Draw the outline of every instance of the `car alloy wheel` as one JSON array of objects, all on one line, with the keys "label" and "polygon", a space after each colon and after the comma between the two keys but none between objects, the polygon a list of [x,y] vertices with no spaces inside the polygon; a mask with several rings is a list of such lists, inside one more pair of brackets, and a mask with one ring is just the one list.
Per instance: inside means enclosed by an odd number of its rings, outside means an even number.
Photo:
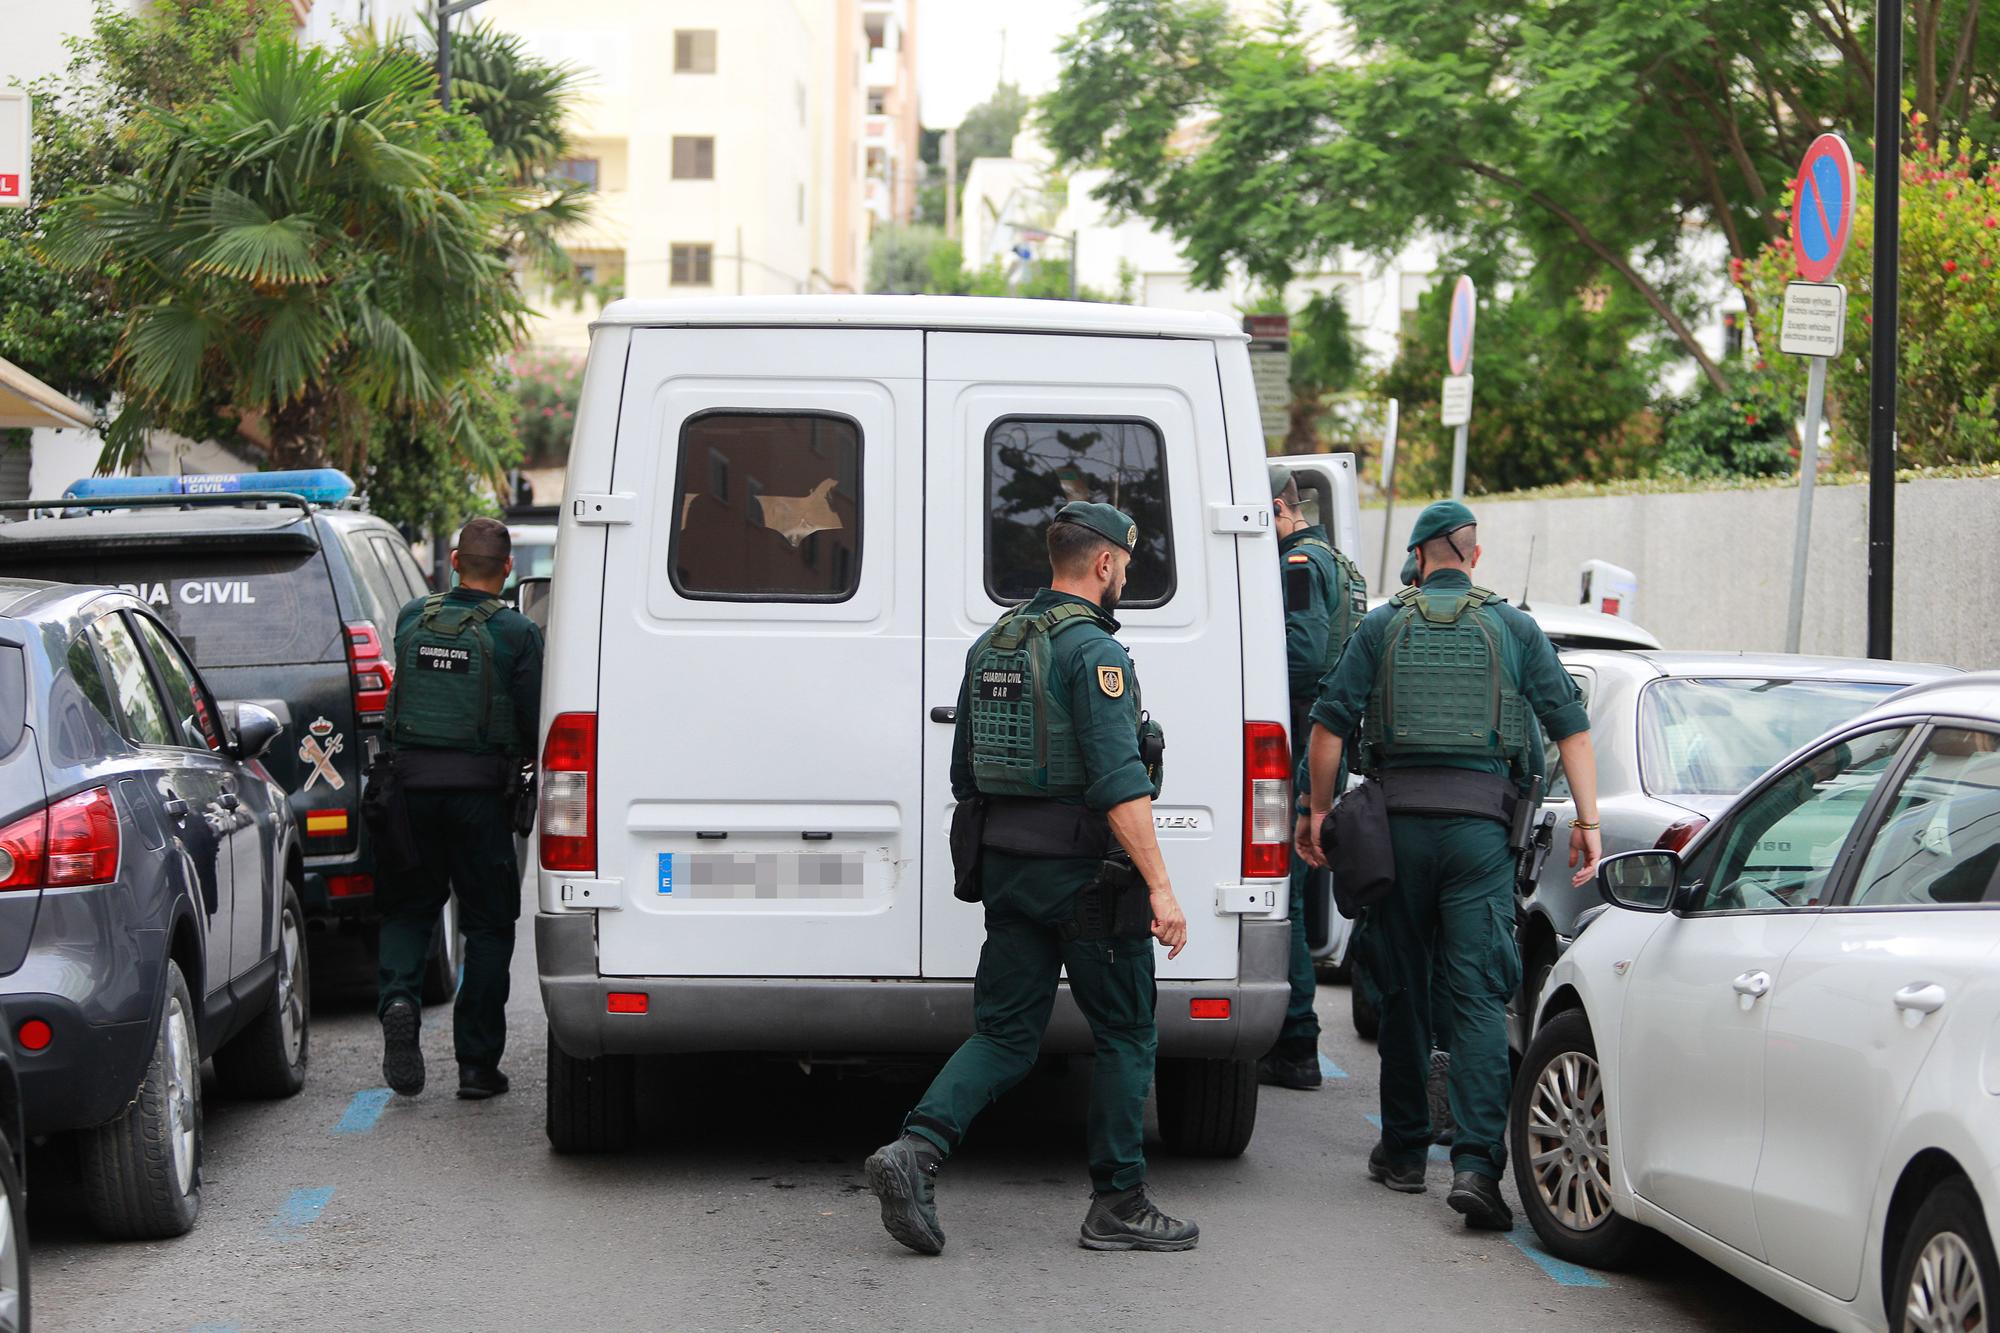
[{"label": "car alloy wheel", "polygon": [[1992,1327],[1987,1316],[1987,1299],[1977,1259],[1965,1240],[1954,1232],[1944,1231],[1932,1237],[1919,1256],[1909,1281],[1905,1327],[1917,1333],[1982,1333]]},{"label": "car alloy wheel", "polygon": [[1529,1100],[1527,1136],[1533,1178],[1543,1203],[1562,1225],[1578,1232],[1592,1231],[1612,1215],[1609,1184],[1609,1146],[1601,1070],[1596,1061],[1581,1051],[1569,1051],[1550,1061],[1541,1071]]},{"label": "car alloy wheel", "polygon": [[283,1048],[289,1064],[297,1064],[304,1044],[306,1029],[306,1002],[305,951],[298,919],[288,902],[282,919],[281,950],[277,1002],[283,1037]]},{"label": "car alloy wheel", "polygon": [[22,1239],[15,1226],[15,1201],[11,1196],[6,1175],[0,1175],[0,1333],[15,1333],[23,1324],[23,1274]]},{"label": "car alloy wheel", "polygon": [[167,1040],[166,1089],[169,1140],[177,1187],[182,1194],[188,1193],[193,1185],[197,1115],[195,1103],[199,1090],[193,1055],[193,1041],[188,1019],[179,997],[170,997],[165,1019]]}]

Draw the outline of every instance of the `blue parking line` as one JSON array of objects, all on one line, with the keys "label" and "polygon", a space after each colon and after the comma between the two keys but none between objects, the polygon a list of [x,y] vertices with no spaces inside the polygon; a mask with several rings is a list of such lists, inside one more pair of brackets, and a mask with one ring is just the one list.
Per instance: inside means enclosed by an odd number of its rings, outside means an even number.
[{"label": "blue parking line", "polygon": [[335,1192],[333,1186],[293,1190],[281,1207],[270,1228],[272,1233],[283,1238],[291,1238],[322,1215]]},{"label": "blue parking line", "polygon": [[[1429,1147],[1429,1157],[1431,1161],[1450,1164],[1451,1158],[1448,1148],[1434,1144]],[[1381,1116],[1371,1113],[1365,1113],[1364,1118],[1379,1131],[1382,1127]]]},{"label": "blue parking line", "polygon": [[338,1134],[355,1134],[369,1132],[374,1128],[382,1112],[393,1096],[392,1091],[386,1087],[363,1090],[354,1094],[342,1116],[331,1131]]},{"label": "blue parking line", "polygon": [[1320,1070],[1324,1079],[1344,1079],[1349,1076],[1325,1054],[1321,1052],[1318,1056]]},{"label": "blue parking line", "polygon": [[1610,1284],[1606,1279],[1594,1271],[1547,1254],[1535,1242],[1532,1228],[1522,1224],[1517,1224],[1507,1235],[1508,1240],[1540,1268],[1549,1277],[1560,1285],[1587,1288],[1607,1288]]}]

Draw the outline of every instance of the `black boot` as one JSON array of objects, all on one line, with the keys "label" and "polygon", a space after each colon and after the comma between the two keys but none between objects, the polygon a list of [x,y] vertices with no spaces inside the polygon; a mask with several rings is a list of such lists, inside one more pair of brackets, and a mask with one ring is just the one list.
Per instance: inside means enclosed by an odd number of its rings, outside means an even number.
[{"label": "black boot", "polygon": [[1312,1090],[1323,1086],[1323,1076],[1316,1043],[1309,1039],[1279,1041],[1259,1062],[1258,1070],[1261,1083],[1299,1090]]},{"label": "black boot", "polygon": [[1458,1171],[1454,1175],[1447,1201],[1451,1208],[1465,1216],[1468,1228],[1481,1230],[1506,1231],[1512,1229],[1513,1217],[1510,1209],[1502,1197],[1498,1181],[1490,1177],[1469,1171]]},{"label": "black boot", "polygon": [[1426,1088],[1433,1142],[1441,1146],[1451,1146],[1455,1137],[1455,1126],[1449,1105],[1449,1079],[1451,1064],[1451,1054],[1443,1050],[1434,1050],[1431,1054]]},{"label": "black boot", "polygon": [[1379,1141],[1371,1151],[1368,1162],[1368,1176],[1393,1191],[1410,1194],[1426,1193],[1426,1163],[1421,1160],[1413,1164],[1399,1165],[1392,1160],[1384,1143]]},{"label": "black boot", "polygon": [[481,1100],[506,1093],[511,1085],[508,1077],[495,1066],[486,1066],[461,1062],[459,1066],[459,1083],[457,1095],[460,1099]]},{"label": "black boot", "polygon": [[864,1167],[869,1186],[881,1201],[882,1223],[891,1236],[909,1249],[925,1255],[939,1255],[945,1242],[935,1207],[934,1194],[935,1179],[942,1163],[942,1155],[928,1140],[907,1133],[869,1157]]},{"label": "black boot", "polygon": [[406,999],[397,999],[389,1004],[381,1016],[384,1045],[382,1067],[383,1077],[393,1091],[404,1096],[414,1097],[422,1092],[426,1079],[425,1066],[418,1039],[420,1018],[415,1005]]},{"label": "black boot", "polygon": [[1200,1237],[1196,1224],[1167,1216],[1151,1203],[1143,1184],[1124,1191],[1107,1194],[1094,1194],[1080,1233],[1079,1244],[1084,1248],[1096,1250],[1133,1250],[1172,1252],[1194,1249]]}]

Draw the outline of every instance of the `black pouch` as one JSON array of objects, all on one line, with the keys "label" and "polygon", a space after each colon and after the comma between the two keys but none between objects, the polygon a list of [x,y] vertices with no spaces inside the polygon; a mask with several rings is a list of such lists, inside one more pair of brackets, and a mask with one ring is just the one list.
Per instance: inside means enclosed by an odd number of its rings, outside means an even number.
[{"label": "black pouch", "polygon": [[984,898],[980,872],[980,857],[984,836],[988,804],[985,796],[974,795],[956,803],[948,836],[954,874],[954,896],[963,902],[978,903]]},{"label": "black pouch", "polygon": [[396,877],[413,871],[421,865],[419,846],[411,819],[402,775],[396,763],[395,752],[384,749],[375,753],[363,775],[362,816],[372,838],[374,860],[378,877]]},{"label": "black pouch", "polygon": [[1384,900],[1394,888],[1395,869],[1386,798],[1381,783],[1367,779],[1338,796],[1322,829],[1322,850],[1330,866],[1335,904],[1342,915],[1353,919],[1360,910]]},{"label": "black pouch", "polygon": [[1143,878],[1129,860],[1122,857],[1105,862],[1100,873],[1113,890],[1112,933],[1120,937],[1147,936],[1151,934],[1152,918],[1149,892]]},{"label": "black pouch", "polygon": [[513,832],[520,837],[528,837],[535,827],[538,816],[538,782],[535,766],[529,762],[523,762],[510,790],[510,813]]}]

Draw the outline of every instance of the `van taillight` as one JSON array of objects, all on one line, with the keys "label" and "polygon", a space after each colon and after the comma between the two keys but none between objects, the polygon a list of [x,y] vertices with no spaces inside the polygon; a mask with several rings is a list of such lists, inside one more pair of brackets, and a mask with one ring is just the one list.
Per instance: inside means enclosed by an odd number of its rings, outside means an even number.
[{"label": "van taillight", "polygon": [[383,656],[381,639],[375,625],[367,620],[345,624],[348,641],[348,654],[355,709],[360,723],[380,722],[387,707],[394,677],[394,666]]},{"label": "van taillight", "polygon": [[115,805],[107,788],[98,787],[70,796],[0,829],[0,891],[48,887],[76,887],[110,883],[117,879],[120,844],[119,823]]},{"label": "van taillight", "polygon": [[1655,849],[1678,852],[1684,849],[1709,822],[1706,817],[1695,815],[1671,824],[1660,836],[1655,845]]},{"label": "van taillight", "polygon": [[1269,722],[1244,723],[1244,808],[1242,874],[1245,879],[1279,878],[1288,875],[1292,826],[1291,759],[1285,726]]},{"label": "van taillight", "polygon": [[566,713],[558,715],[550,726],[542,757],[539,827],[540,863],[544,869],[573,872],[594,873],[596,869],[595,840],[596,829],[595,774],[597,763],[597,721],[595,713]]}]

